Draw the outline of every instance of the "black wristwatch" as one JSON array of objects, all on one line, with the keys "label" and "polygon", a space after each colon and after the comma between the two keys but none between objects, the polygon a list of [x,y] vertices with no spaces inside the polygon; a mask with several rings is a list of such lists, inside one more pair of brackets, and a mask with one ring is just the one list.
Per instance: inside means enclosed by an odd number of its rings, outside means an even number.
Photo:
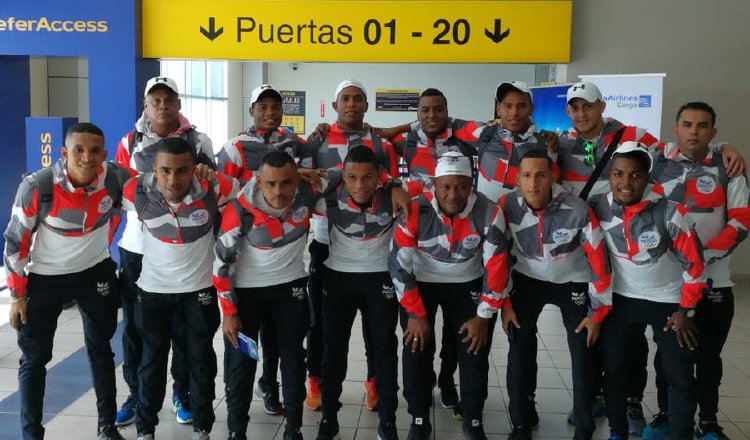
[{"label": "black wristwatch", "polygon": [[688,318],[694,318],[696,313],[696,309],[694,308],[690,308],[680,307],[679,310],[682,313]]}]

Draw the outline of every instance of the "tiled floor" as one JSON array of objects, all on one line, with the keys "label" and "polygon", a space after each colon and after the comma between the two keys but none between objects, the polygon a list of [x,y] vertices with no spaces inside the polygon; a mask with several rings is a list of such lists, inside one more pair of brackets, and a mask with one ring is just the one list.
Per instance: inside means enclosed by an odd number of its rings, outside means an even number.
[{"label": "tiled floor", "polygon": [[[571,438],[574,430],[565,422],[565,415],[571,406],[570,362],[559,312],[553,306],[544,310],[540,320],[539,369],[537,404],[541,419],[539,427],[534,433],[535,438]],[[736,312],[732,330],[724,350],[724,379],[722,385],[719,417],[727,435],[734,440],[750,439],[750,297],[750,280],[744,280],[735,288]],[[353,330],[349,361],[349,369],[342,399],[344,405],[339,415],[343,439],[377,439],[377,415],[363,407],[365,366],[363,345],[360,330]],[[488,399],[484,415],[487,433],[491,439],[505,439],[509,430],[505,377],[507,358],[507,342],[497,329],[491,355]],[[95,438],[96,419],[93,390],[89,390],[49,421],[46,438],[51,440]],[[7,291],[0,296],[0,402],[17,390],[17,364],[19,355],[13,330],[6,324],[8,304]],[[50,368],[82,346],[82,332],[79,314],[75,308],[64,312],[60,319],[55,342],[55,352]],[[281,438],[283,418],[264,415],[259,404],[253,403],[248,438],[260,440]],[[461,439],[460,424],[453,419],[450,411],[442,409],[439,404],[433,410],[434,438],[444,440]],[[191,427],[176,424],[167,401],[160,415],[162,421],[157,430],[157,439],[189,439]],[[215,439],[227,438],[226,407],[223,397],[223,376],[216,380],[217,399],[215,403],[217,420],[212,435]],[[306,439],[314,439],[320,414],[305,410],[303,432]],[[404,400],[400,397],[398,423],[401,438],[405,439],[410,421]],[[651,373],[645,400],[647,414],[655,408],[655,390]],[[604,418],[599,420],[595,439],[605,439],[608,435]],[[16,427],[9,431],[4,426],[0,433],[0,439],[15,440],[18,436]],[[125,387],[118,367],[118,382],[119,404],[125,397]],[[121,431],[126,439],[136,439],[135,427],[130,426]],[[215,345],[221,366],[223,345],[217,333]],[[48,389],[54,389],[55,383],[48,383]],[[75,374],[87,375],[89,371],[80,371]]]}]

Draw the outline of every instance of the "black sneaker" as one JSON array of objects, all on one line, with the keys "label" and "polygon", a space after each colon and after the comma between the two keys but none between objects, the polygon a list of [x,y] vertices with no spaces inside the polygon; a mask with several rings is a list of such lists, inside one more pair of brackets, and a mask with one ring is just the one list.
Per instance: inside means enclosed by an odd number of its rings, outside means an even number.
[{"label": "black sneaker", "polygon": [[119,432],[117,428],[113,425],[103,426],[98,428],[97,435],[97,440],[125,440]]},{"label": "black sneaker", "polygon": [[455,385],[451,385],[440,388],[440,402],[442,407],[446,409],[452,409],[456,407],[459,403],[459,398],[457,390]]},{"label": "black sneaker", "polygon": [[714,421],[715,422],[700,422],[695,430],[695,437],[701,440],[730,440],[728,436],[723,433],[723,429],[718,423]]},{"label": "black sneaker", "polygon": [[432,427],[430,422],[428,418],[415,417],[412,421],[408,435],[406,440],[426,440],[430,439],[432,431]]},{"label": "black sneaker", "polygon": [[399,439],[395,423],[391,422],[384,423],[380,423],[378,427],[378,435],[377,440],[397,440]]},{"label": "black sneaker", "polygon": [[462,430],[465,440],[487,440],[487,437],[484,431],[482,422],[479,420],[474,420],[468,421],[469,420],[463,422]]},{"label": "black sneaker", "polygon": [[279,399],[279,387],[278,383],[274,386],[262,386],[259,381],[255,389],[255,394],[263,399],[264,408],[264,412],[269,415],[281,415],[284,413],[284,409]]},{"label": "black sneaker", "polygon": [[629,398],[627,404],[627,415],[629,435],[641,436],[646,425],[645,419],[641,402],[639,399],[633,398]]},{"label": "black sneaker", "polygon": [[531,440],[532,438],[531,429],[524,427],[518,426],[514,426],[511,431],[508,437],[508,440]]},{"label": "black sneaker", "polygon": [[339,425],[336,418],[323,418],[319,423],[318,436],[317,434],[316,440],[337,440],[341,439],[339,431]]},{"label": "black sneaker", "polygon": [[303,440],[303,436],[300,429],[298,428],[291,429],[287,428],[284,433],[283,440]]}]

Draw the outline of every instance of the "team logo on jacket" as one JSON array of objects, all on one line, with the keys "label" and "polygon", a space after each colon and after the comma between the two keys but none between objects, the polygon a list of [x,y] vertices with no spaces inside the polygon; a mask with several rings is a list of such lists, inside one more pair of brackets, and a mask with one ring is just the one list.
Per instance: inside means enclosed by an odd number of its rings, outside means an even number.
[{"label": "team logo on jacket", "polygon": [[204,306],[210,305],[212,301],[211,293],[209,292],[199,292],[197,298],[200,304]]},{"label": "team logo on jacket", "polygon": [[585,304],[586,302],[587,297],[586,296],[586,292],[572,292],[571,295],[571,299],[574,304],[580,306]]},{"label": "team logo on jacket", "polygon": [[377,224],[381,226],[385,226],[389,224],[392,220],[392,218],[391,214],[390,214],[386,212],[379,214],[377,218]]},{"label": "team logo on jacket", "polygon": [[208,223],[210,217],[208,211],[204,209],[199,209],[194,211],[189,215],[188,219],[190,223],[195,226],[199,226]]},{"label": "team logo on jacket", "polygon": [[638,243],[640,248],[645,250],[652,249],[656,248],[659,244],[660,240],[660,235],[655,231],[645,231],[638,237]]},{"label": "team logo on jacket", "polygon": [[292,297],[299,300],[303,300],[305,298],[306,294],[305,287],[292,287]]},{"label": "team logo on jacket", "polygon": [[113,201],[111,197],[109,195],[105,195],[99,203],[97,209],[100,214],[103,214],[109,212],[113,205]]},{"label": "team logo on jacket", "polygon": [[467,249],[472,249],[476,248],[479,244],[481,240],[480,236],[477,234],[473,234],[466,236],[463,240],[463,246]]},{"label": "team logo on jacket", "polygon": [[307,207],[302,206],[297,209],[294,213],[292,217],[292,218],[295,223],[299,223],[303,221],[307,216],[309,211]]},{"label": "team logo on jacket", "polygon": [[382,293],[386,299],[393,299],[395,296],[395,290],[394,286],[390,285],[382,284]]},{"label": "team logo on jacket", "polygon": [[553,239],[554,243],[559,244],[566,244],[571,242],[573,238],[573,234],[572,231],[565,229],[558,229],[553,232]]},{"label": "team logo on jacket", "polygon": [[709,176],[702,176],[697,179],[696,184],[697,190],[702,194],[710,194],[716,189],[716,184],[713,178]]},{"label": "team logo on jacket", "polygon": [[108,280],[104,282],[98,282],[96,283],[97,287],[97,293],[101,295],[102,296],[108,296],[110,292],[110,288]]},{"label": "team logo on jacket", "polygon": [[481,292],[472,290],[471,292],[470,290],[470,295],[472,300],[475,305],[479,305],[481,298]]}]

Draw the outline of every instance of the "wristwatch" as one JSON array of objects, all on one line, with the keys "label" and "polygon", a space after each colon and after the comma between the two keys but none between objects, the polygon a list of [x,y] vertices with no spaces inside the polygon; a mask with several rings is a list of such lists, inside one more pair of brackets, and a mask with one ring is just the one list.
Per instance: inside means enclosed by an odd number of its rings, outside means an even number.
[{"label": "wristwatch", "polygon": [[682,313],[688,318],[694,318],[696,313],[696,309],[694,308],[690,308],[680,307],[679,310]]}]

